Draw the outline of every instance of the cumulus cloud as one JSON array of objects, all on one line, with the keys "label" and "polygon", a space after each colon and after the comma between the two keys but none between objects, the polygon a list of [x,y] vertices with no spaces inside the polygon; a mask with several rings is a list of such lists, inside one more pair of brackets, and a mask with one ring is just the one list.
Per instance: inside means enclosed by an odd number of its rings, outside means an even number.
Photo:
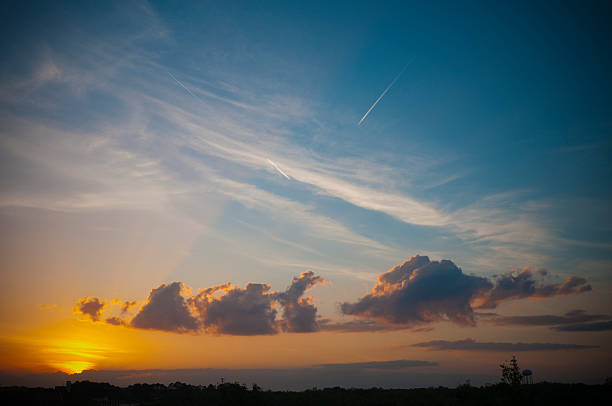
[{"label": "cumulus cloud", "polygon": [[492,284],[485,278],[465,274],[452,262],[447,260],[437,261],[430,261],[428,257],[416,255],[403,263],[380,275],[377,283],[371,291],[354,303],[341,303],[341,310],[344,314],[364,317],[394,324],[415,325],[437,321],[446,320],[465,325],[475,325],[474,314],[470,302],[492,288]]},{"label": "cumulus cloud", "polygon": [[276,315],[277,311],[272,307],[274,296],[270,291],[270,284],[249,283],[242,289],[228,283],[202,290],[196,295],[188,299],[189,304],[193,307],[201,319],[203,327],[213,332],[221,334],[244,335],[277,334]]},{"label": "cumulus cloud", "polygon": [[299,276],[294,278],[291,285],[285,292],[278,293],[274,296],[283,309],[283,317],[281,324],[283,330],[290,332],[312,332],[318,330],[317,318],[317,310],[311,297],[302,298],[305,292],[317,284],[322,284],[327,282],[320,277],[315,275],[312,271],[306,271]]},{"label": "cumulus cloud", "polygon": [[96,297],[91,298],[87,297],[87,296],[79,300],[79,301],[73,310],[75,313],[84,315],[90,317],[94,321],[98,321],[106,305],[104,300],[100,300],[100,299]]},{"label": "cumulus cloud", "polygon": [[493,288],[483,297],[481,302],[478,307],[483,308],[495,308],[502,301],[532,297],[549,297],[561,295],[577,294],[590,291],[593,288],[587,282],[585,278],[577,276],[570,276],[563,284],[547,283],[540,279],[549,273],[545,269],[535,270],[530,268],[526,268],[521,271],[510,271],[500,276],[497,280]]},{"label": "cumulus cloud", "polygon": [[169,285],[163,284],[157,288],[152,290],[145,304],[131,321],[130,326],[143,329],[152,329],[177,332],[182,332],[197,331],[200,326],[199,321],[192,315],[182,294],[186,287],[180,282],[175,282]]},{"label": "cumulus cloud", "polygon": [[[475,316],[490,316],[496,314],[475,313],[474,308],[494,308],[502,301],[532,297],[547,297],[582,293],[592,290],[585,278],[577,276],[570,277],[563,283],[546,283],[542,280],[549,272],[543,269],[535,271],[528,267],[520,272],[512,271],[501,275],[494,284],[487,278],[466,274],[450,260],[430,261],[428,257],[416,255],[403,263],[380,275],[376,284],[371,291],[354,303],[342,303],[340,307],[343,314],[352,315],[371,320],[371,324],[362,326],[364,331],[377,329],[375,322],[403,325],[409,327],[445,320],[464,325],[475,325]],[[329,323],[324,328],[331,330],[343,330],[342,326]],[[565,316],[576,319],[585,318],[584,314],[569,314]],[[357,330],[358,326],[347,325],[346,331]]]},{"label": "cumulus cloud", "polygon": [[[266,283],[249,283],[243,288],[227,283],[200,290],[191,296],[181,281],[162,285],[152,290],[147,301],[129,322],[122,317],[138,302],[117,300],[110,302],[121,306],[121,317],[108,317],[105,321],[110,324],[183,333],[204,331],[216,334],[243,335],[257,335],[276,334],[281,331],[297,333],[319,331],[360,332],[425,328],[436,321],[448,321],[462,325],[475,325],[477,316],[495,324],[549,325],[574,324],[606,319],[604,315],[589,315],[579,309],[562,316],[499,316],[494,313],[475,313],[474,308],[494,308],[502,301],[530,297],[545,297],[590,291],[591,287],[583,277],[572,276],[563,283],[545,283],[540,279],[547,275],[547,271],[527,269],[503,274],[494,284],[487,278],[466,274],[450,260],[432,261],[426,256],[417,255],[381,275],[371,291],[353,303],[347,302],[340,304],[341,313],[359,318],[346,322],[334,322],[328,319],[320,319],[312,297],[303,295],[312,287],[329,282],[309,270],[295,277],[286,291],[276,292]],[[86,297],[77,304],[75,311],[98,321],[106,303],[96,298],[90,299]],[[606,328],[603,326],[576,326],[576,328]]]},{"label": "cumulus cloud", "polygon": [[[317,309],[311,297],[303,297],[305,292],[318,284],[327,282],[309,270],[293,279],[292,284],[284,292],[273,292],[269,284],[249,283],[243,288],[227,283],[199,290],[196,294],[188,295],[186,286],[179,282],[175,282],[169,285],[164,284],[152,290],[147,301],[129,323],[118,317],[106,318],[107,323],[117,325],[128,325],[135,328],[152,329],[182,333],[187,332],[207,332],[217,334],[242,335],[255,335],[276,334],[280,331],[295,332],[310,332],[319,330],[317,319]],[[129,308],[134,306],[136,302],[125,301],[121,307],[123,315]],[[282,309],[282,318],[277,318],[278,308]]]},{"label": "cumulus cloud", "polygon": [[[245,335],[276,334],[281,329],[288,332],[312,332],[318,330],[317,318],[317,309],[310,297],[303,298],[304,293],[315,285],[325,283],[323,279],[310,271],[306,271],[293,279],[292,283],[285,292],[273,292],[267,284],[250,283],[243,289],[232,285],[228,283],[202,290],[187,300],[189,304],[195,310],[202,322],[203,327],[213,332],[222,334]],[[277,320],[276,303],[283,309],[282,319]]]},{"label": "cumulus cloud", "polygon": [[595,346],[572,344],[544,343],[530,343],[490,342],[479,342],[468,338],[468,339],[453,341],[437,340],[413,344],[412,347],[418,347],[427,348],[435,350],[451,350],[474,351],[508,352],[537,351],[577,350],[584,349],[599,348]]}]

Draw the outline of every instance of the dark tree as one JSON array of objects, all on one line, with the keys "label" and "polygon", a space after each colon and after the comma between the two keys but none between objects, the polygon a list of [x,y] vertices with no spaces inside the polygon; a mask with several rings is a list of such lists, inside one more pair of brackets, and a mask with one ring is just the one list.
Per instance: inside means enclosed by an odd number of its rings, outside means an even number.
[{"label": "dark tree", "polygon": [[514,355],[510,361],[504,361],[500,366],[502,372],[501,381],[512,386],[519,386],[521,383],[521,377],[522,379],[521,371],[518,365],[518,361]]}]

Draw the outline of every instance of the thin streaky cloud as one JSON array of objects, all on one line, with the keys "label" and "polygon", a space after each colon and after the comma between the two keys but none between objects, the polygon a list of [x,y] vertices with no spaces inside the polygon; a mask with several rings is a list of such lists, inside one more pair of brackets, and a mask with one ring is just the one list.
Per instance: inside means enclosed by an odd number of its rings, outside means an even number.
[{"label": "thin streaky cloud", "polygon": [[[551,236],[536,223],[526,220],[515,214],[499,209],[496,204],[508,200],[511,196],[499,197],[487,197],[472,205],[453,212],[441,211],[429,202],[421,202],[408,195],[395,191],[381,191],[382,184],[372,187],[361,184],[358,179],[346,179],[337,175],[349,168],[336,163],[326,164],[299,147],[285,145],[282,155],[290,157],[292,161],[291,170],[291,179],[314,186],[327,195],[339,198],[353,205],[387,214],[405,223],[441,227],[449,227],[457,232],[460,238],[472,241],[476,239],[489,240],[505,243],[522,243],[526,232],[543,242],[551,240]],[[262,168],[262,164],[271,165],[261,156],[269,156],[268,152],[256,144],[247,144],[235,137],[242,133],[240,125],[230,127],[230,131],[225,132],[209,130],[200,122],[201,118],[156,98],[159,107],[164,109],[177,125],[185,129],[185,136],[181,139],[192,147],[206,153],[220,157],[229,161],[254,168]],[[512,253],[502,255],[513,257]],[[190,123],[188,127],[184,127],[186,123]]]},{"label": "thin streaky cloud", "polygon": [[287,179],[290,180],[291,178],[283,171],[280,168],[276,163],[269,159],[267,159],[270,164],[281,174]]},{"label": "thin streaky cloud", "polygon": [[459,351],[479,351],[502,352],[547,351],[555,351],[574,350],[591,349],[598,348],[598,346],[592,345],[585,345],[562,343],[524,343],[520,342],[516,343],[508,342],[479,342],[469,338],[468,339],[452,341],[441,340],[437,340],[412,344],[411,347],[417,347],[426,348],[434,350]]},{"label": "thin streaky cloud", "polygon": [[359,127],[365,119],[379,102],[391,88],[404,72],[410,63],[412,63],[411,59],[404,67],[400,72],[387,87],[380,95],[377,99],[367,111],[358,123]]},{"label": "thin streaky cloud", "polygon": [[199,101],[201,102],[203,101],[188,88],[181,82],[177,79],[169,72],[167,72],[170,77],[180,86],[188,92],[188,93]]}]

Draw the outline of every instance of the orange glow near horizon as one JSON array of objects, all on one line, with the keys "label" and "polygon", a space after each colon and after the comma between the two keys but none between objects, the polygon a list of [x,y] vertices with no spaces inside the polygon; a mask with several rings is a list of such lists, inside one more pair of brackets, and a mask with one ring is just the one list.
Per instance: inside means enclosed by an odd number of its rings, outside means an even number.
[{"label": "orange glow near horizon", "polygon": [[94,365],[93,363],[86,361],[68,361],[66,362],[50,365],[56,367],[59,371],[64,372],[70,374],[77,374],[82,372],[85,370],[93,369]]},{"label": "orange glow near horizon", "polygon": [[149,346],[141,332],[119,327],[89,321],[69,319],[34,331],[2,338],[5,347],[2,355],[4,367],[10,369],[37,372],[61,371],[69,374],[78,373],[88,369],[119,368],[131,367],[148,358]]}]

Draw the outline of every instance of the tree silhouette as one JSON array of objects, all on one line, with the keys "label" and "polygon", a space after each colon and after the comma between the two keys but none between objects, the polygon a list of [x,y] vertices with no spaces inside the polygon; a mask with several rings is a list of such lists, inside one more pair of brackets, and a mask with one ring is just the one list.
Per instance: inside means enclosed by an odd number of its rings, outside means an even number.
[{"label": "tree silhouette", "polygon": [[505,361],[499,366],[502,370],[502,374],[501,379],[502,382],[513,386],[520,386],[522,375],[515,355],[510,361]]}]

